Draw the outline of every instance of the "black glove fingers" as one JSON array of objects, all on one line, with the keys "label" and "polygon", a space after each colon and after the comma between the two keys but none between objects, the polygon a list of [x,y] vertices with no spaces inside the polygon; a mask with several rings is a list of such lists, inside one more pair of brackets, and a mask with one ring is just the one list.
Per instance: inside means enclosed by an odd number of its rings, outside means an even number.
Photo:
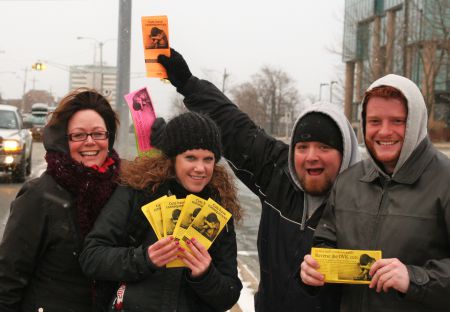
[{"label": "black glove fingers", "polygon": [[169,66],[170,61],[169,57],[168,57],[164,55],[160,54],[161,55],[158,55],[157,59],[158,63],[162,64],[167,70],[168,64]]},{"label": "black glove fingers", "polygon": [[166,126],[166,122],[163,118],[159,117],[157,118],[156,118],[151,128],[151,135],[150,140],[151,144],[157,148],[161,149],[161,144],[163,140],[163,138],[164,130]]}]

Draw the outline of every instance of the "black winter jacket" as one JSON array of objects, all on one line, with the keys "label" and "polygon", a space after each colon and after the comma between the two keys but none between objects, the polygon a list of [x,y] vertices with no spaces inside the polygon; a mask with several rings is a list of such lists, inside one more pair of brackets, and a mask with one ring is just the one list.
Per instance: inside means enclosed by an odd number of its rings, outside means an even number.
[{"label": "black winter jacket", "polygon": [[82,245],[82,241],[77,223],[75,207],[72,196],[68,192],[58,185],[50,175],[44,173],[41,177],[28,182],[24,185],[11,205],[11,213],[5,230],[0,252],[0,311],[4,312],[15,311],[36,311],[43,306],[45,312],[82,312],[91,311],[92,302],[91,283],[83,274],[79,265],[78,258]]},{"label": "black winter jacket", "polygon": [[[225,311],[232,307],[238,300],[242,286],[237,274],[237,250],[235,233],[232,218],[228,223],[209,250],[212,260],[211,266],[206,275],[199,280],[189,279],[188,270],[183,268],[161,269],[154,267],[148,257],[147,250],[148,246],[156,242],[157,238],[141,210],[142,206],[164,195],[175,195],[179,198],[183,198],[187,195],[186,191],[180,191],[181,187],[173,181],[161,186],[156,193],[152,194],[148,192],[135,190],[124,186],[119,186],[102,211],[91,233],[86,237],[84,249],[80,257],[80,262],[86,274],[96,279],[114,281],[122,281],[126,283],[126,288],[123,301],[123,311],[156,311],[160,312],[171,311]],[[130,229],[130,223],[135,227]],[[203,193],[197,195],[205,197]]]},{"label": "black winter jacket", "polygon": [[178,91],[186,96],[184,101],[188,109],[208,115],[217,123],[221,131],[224,154],[235,174],[248,188],[260,198],[262,205],[262,210],[257,243],[260,266],[260,283],[255,298],[255,307],[257,312],[270,311],[337,311],[339,307],[339,296],[337,292],[330,293],[328,289],[314,297],[307,295],[301,287],[299,281],[299,267],[305,254],[310,252],[314,230],[317,225],[323,210],[323,205],[317,209],[311,217],[301,224],[304,211],[304,192],[296,186],[289,173],[288,162],[289,145],[275,139],[254,124],[246,114],[242,112],[219,90],[209,82],[191,77],[183,89]]}]

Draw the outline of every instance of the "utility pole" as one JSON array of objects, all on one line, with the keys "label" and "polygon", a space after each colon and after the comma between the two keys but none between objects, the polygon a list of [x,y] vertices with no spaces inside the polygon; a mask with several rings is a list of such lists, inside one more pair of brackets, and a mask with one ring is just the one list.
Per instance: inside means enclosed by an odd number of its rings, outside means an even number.
[{"label": "utility pole", "polygon": [[330,95],[329,99],[331,104],[332,102],[332,94],[333,84],[337,84],[339,82],[335,81],[330,81]]},{"label": "utility pole", "polygon": [[222,93],[225,93],[226,80],[229,76],[229,75],[226,71],[226,67],[224,70],[222,84]]},{"label": "utility pole", "polygon": [[100,94],[104,95],[103,94],[103,48],[104,42],[99,42],[100,60]]},{"label": "utility pole", "polygon": [[28,67],[25,67],[24,70],[24,79],[23,88],[22,102],[21,104],[23,113],[25,110],[25,99],[26,89],[27,79]]},{"label": "utility pole", "polygon": [[118,35],[117,72],[116,94],[117,112],[119,113],[121,126],[120,125],[117,145],[117,149],[120,155],[126,158],[128,154],[126,150],[128,135],[129,121],[129,117],[128,109],[123,96],[129,92],[130,76],[131,25],[132,5],[131,0],[119,0],[119,12]]}]

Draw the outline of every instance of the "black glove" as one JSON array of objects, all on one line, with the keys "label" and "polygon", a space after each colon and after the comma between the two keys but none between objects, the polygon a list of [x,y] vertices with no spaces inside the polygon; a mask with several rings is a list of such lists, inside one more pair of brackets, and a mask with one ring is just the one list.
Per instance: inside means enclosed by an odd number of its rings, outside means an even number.
[{"label": "black glove", "polygon": [[171,55],[172,56],[168,57],[164,55],[159,55],[157,60],[166,69],[169,81],[177,88],[181,88],[185,85],[187,81],[192,75],[186,62],[182,56],[178,52],[171,48]]},{"label": "black glove", "polygon": [[156,118],[151,128],[151,134],[150,141],[153,146],[161,150],[161,146],[163,141],[163,136],[166,125],[166,120],[165,122],[164,118],[159,117],[157,118]]}]

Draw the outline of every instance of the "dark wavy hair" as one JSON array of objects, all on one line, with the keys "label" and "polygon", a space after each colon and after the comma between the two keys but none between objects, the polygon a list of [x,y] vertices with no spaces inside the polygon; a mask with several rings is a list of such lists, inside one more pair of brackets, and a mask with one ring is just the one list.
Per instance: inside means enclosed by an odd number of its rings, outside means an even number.
[{"label": "dark wavy hair", "polygon": [[[145,156],[138,157],[133,161],[126,161],[122,162],[121,171],[119,178],[119,183],[139,190],[148,189],[154,193],[161,184],[170,179],[175,179],[175,158],[169,158],[163,154],[151,157]],[[237,191],[231,176],[225,168],[215,162],[212,178],[208,185],[212,188],[212,190],[217,192],[220,198],[220,204],[231,213],[237,222],[241,219],[240,205],[237,199]]]},{"label": "dark wavy hair", "polygon": [[109,136],[109,149],[111,150],[114,144],[118,127],[120,122],[116,113],[112,108],[108,100],[94,89],[83,88],[79,88],[74,90],[65,96],[52,114],[48,124],[49,127],[62,130],[65,132],[61,135],[67,136],[67,125],[71,117],[78,111],[90,109],[98,113],[104,120]]}]

